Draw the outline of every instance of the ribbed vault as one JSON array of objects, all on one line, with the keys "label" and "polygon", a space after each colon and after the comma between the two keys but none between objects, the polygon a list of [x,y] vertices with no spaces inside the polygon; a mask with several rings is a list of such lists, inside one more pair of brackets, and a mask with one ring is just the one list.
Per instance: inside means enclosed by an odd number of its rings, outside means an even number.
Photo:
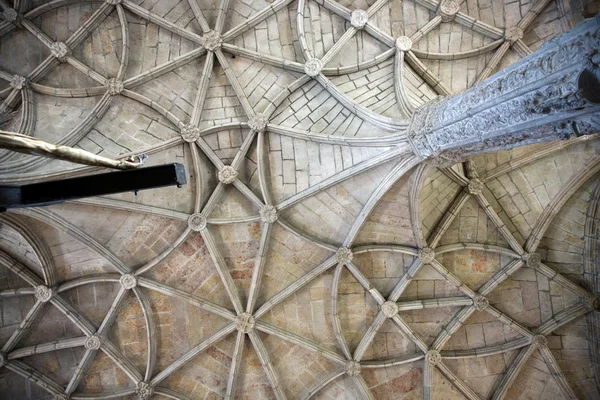
[{"label": "ribbed vault", "polygon": [[[414,108],[440,96],[462,91],[536,49],[549,38],[572,27],[578,16],[567,3],[542,0],[532,3],[383,0],[347,2],[301,0],[177,2],[114,0],[103,2],[57,0],[49,2],[0,0],[3,19],[0,23],[0,93],[3,128],[112,157],[148,152],[151,164],[178,162],[185,164],[189,183],[183,188],[95,198],[54,206],[8,212],[0,216],[0,302],[2,309],[0,391],[5,399],[37,398],[291,398],[597,398],[597,312],[598,182],[600,142],[593,136],[480,155],[451,167],[422,163],[411,152],[405,134]],[[0,167],[2,183],[22,183],[98,172],[95,168],[74,168],[65,163],[2,153]]]}]

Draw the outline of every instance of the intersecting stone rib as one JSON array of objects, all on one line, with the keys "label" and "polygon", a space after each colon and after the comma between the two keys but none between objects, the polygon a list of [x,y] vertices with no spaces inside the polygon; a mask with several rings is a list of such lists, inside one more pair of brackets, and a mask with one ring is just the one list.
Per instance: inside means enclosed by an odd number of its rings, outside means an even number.
[{"label": "intersecting stone rib", "polygon": [[477,200],[480,205],[484,210],[486,214],[502,235],[509,245],[516,253],[521,254],[525,252],[523,248],[511,233],[493,208],[483,193],[474,196]]},{"label": "intersecting stone rib", "polygon": [[124,81],[123,82],[124,88],[131,89],[148,82],[151,80],[161,76],[191,62],[193,60],[200,57],[206,53],[205,48],[198,48],[191,51],[150,69],[149,70],[132,77]]},{"label": "intersecting stone rib", "polygon": [[137,286],[132,289],[137,298],[144,316],[146,327],[147,345],[146,370],[144,378],[144,381],[148,382],[152,378],[153,372],[156,362],[157,346],[155,322],[153,318],[153,313],[151,305],[147,297],[141,289]]},{"label": "intersecting stone rib", "polygon": [[346,358],[350,360],[353,358],[350,352],[349,348],[342,332],[340,320],[338,312],[337,304],[337,300],[339,288],[339,284],[340,278],[344,268],[343,264],[338,264],[334,272],[332,283],[332,288],[330,297],[331,299],[331,306],[332,328],[338,344]]},{"label": "intersecting stone rib", "polygon": [[552,376],[559,387],[567,399],[577,400],[577,396],[575,394],[553,354],[551,350],[546,346],[540,346],[538,349],[544,360]]},{"label": "intersecting stone rib", "polygon": [[391,159],[404,155],[410,150],[405,146],[398,146],[394,148],[353,166],[348,168],[337,174],[325,179],[319,183],[307,189],[288,198],[276,206],[279,211],[298,203],[303,200],[329,188],[362,172],[364,172],[379,165]]},{"label": "intersecting stone rib", "polygon": [[516,379],[519,373],[525,365],[528,360],[535,351],[536,347],[532,345],[520,350],[516,358],[514,359],[499,385],[494,393],[492,397],[493,400],[499,400],[503,399],[506,395],[509,389],[512,385]]},{"label": "intersecting stone rib", "polygon": [[437,366],[439,369],[446,377],[467,399],[472,400],[480,400],[480,397],[463,381],[453,373],[450,369],[444,362],[440,362]]},{"label": "intersecting stone rib", "polygon": [[380,183],[364,205],[354,222],[343,243],[345,247],[351,246],[358,235],[360,229],[370,215],[372,211],[379,201],[398,180],[409,170],[418,163],[418,159],[414,155],[403,159],[392,169]]},{"label": "intersecting stone rib", "polygon": [[254,117],[255,113],[252,107],[249,102],[247,97],[236,76],[234,72],[231,68],[227,59],[222,52],[221,49],[217,49],[214,54],[216,54],[220,64],[226,75],[237,97],[248,118]]},{"label": "intersecting stone rib", "polygon": [[255,259],[248,299],[247,303],[246,312],[252,314],[254,310],[261,286],[262,278],[267,258],[267,253],[269,249],[269,244],[273,228],[273,224],[269,223],[264,223],[262,226],[262,231],[258,253]]},{"label": "intersecting stone rib", "polygon": [[251,340],[259,359],[263,366],[266,375],[270,383],[276,398],[279,400],[285,400],[286,397],[280,385],[275,371],[263,343],[258,334],[255,330],[249,331],[249,336]]},{"label": "intersecting stone rib", "polygon": [[236,317],[235,314],[221,306],[192,294],[171,287],[162,283],[154,281],[150,279],[142,277],[138,277],[138,285],[164,294],[170,296],[182,299],[193,305],[220,316],[230,321],[234,321]]},{"label": "intersecting stone rib", "polygon": [[198,354],[216,343],[235,330],[235,324],[232,323],[227,325],[205,340],[191,349],[167,367],[153,378],[150,382],[150,386],[155,386],[167,378],[174,372],[188,362]]},{"label": "intersecting stone rib", "polygon": [[367,330],[364,334],[356,348],[353,355],[350,359],[360,361],[364,355],[368,347],[372,341],[383,324],[387,320],[382,311],[378,311],[373,321]]},{"label": "intersecting stone rib", "polygon": [[352,379],[356,384],[360,391],[363,395],[363,398],[369,400],[375,400],[375,398],[373,394],[368,385],[362,376],[363,375],[359,375],[357,376],[353,376]]},{"label": "intersecting stone rib", "polygon": [[257,52],[228,43],[223,43],[222,50],[228,53],[236,55],[265,64],[303,74],[304,70],[303,64],[294,61],[281,58],[272,55],[264,54]]},{"label": "intersecting stone rib", "polygon": [[83,346],[87,338],[85,335],[80,337],[65,339],[61,339],[46,343],[35,345],[14,350],[7,354],[8,360],[23,358],[37,354],[41,354],[49,352]]},{"label": "intersecting stone rib", "polygon": [[34,273],[28,268],[24,265],[6,253],[2,250],[0,250],[0,264],[18,276],[30,285],[36,287],[44,283],[35,273]]},{"label": "intersecting stone rib", "polygon": [[213,67],[214,56],[214,52],[207,52],[205,59],[204,65],[200,75],[200,81],[199,81],[197,94],[194,102],[194,106],[190,120],[190,124],[194,126],[198,126],[204,106],[205,101],[212,73]]},{"label": "intersecting stone rib", "polygon": [[49,379],[34,368],[18,360],[14,360],[10,362],[4,367],[29,380],[54,395],[62,393],[63,389],[53,380]]},{"label": "intersecting stone rib", "polygon": [[435,249],[450,226],[459,213],[462,208],[467,201],[469,199],[470,195],[464,191],[459,191],[455,198],[451,204],[445,212],[442,218],[434,230],[430,233],[429,238],[427,241],[430,247]]},{"label": "intersecting stone rib", "polygon": [[491,76],[495,69],[497,67],[501,60],[510,48],[510,43],[506,41],[496,50],[493,56],[479,75],[476,80],[475,84],[479,83],[483,81],[490,76]]},{"label": "intersecting stone rib", "polygon": [[210,27],[207,21],[204,16],[202,11],[199,5],[198,4],[197,0],[188,0],[188,4],[189,4],[200,27],[204,33],[206,33],[210,31]]},{"label": "intersecting stone rib", "polygon": [[231,365],[226,388],[225,399],[232,399],[235,393],[235,384],[236,380],[242,360],[243,353],[244,351],[245,333],[241,331],[238,331],[232,357]]},{"label": "intersecting stone rib", "polygon": [[339,377],[345,374],[345,372],[342,368],[341,370],[335,370],[325,375],[309,388],[306,393],[302,396],[302,400],[308,400],[310,399],[319,392],[330,383],[337,379]]},{"label": "intersecting stone rib", "polygon": [[442,358],[455,359],[479,357],[485,357],[496,354],[504,353],[518,349],[530,345],[531,341],[527,336],[522,338],[516,339],[505,343],[496,345],[464,350],[441,350],[440,353]]},{"label": "intersecting stone rib", "polygon": [[38,316],[42,309],[44,305],[44,303],[40,301],[36,301],[32,307],[22,320],[18,328],[17,328],[6,342],[2,348],[2,353],[8,353],[13,350],[26,333],[36,317]]},{"label": "intersecting stone rib", "polygon": [[341,365],[345,365],[347,361],[346,359],[333,351],[326,348],[317,343],[290,332],[284,330],[271,324],[265,322],[261,320],[256,320],[256,329],[278,337],[283,340],[301,347],[314,352],[332,361]]},{"label": "intersecting stone rib", "polygon": [[202,37],[188,30],[181,28],[162,17],[159,16],[128,0],[123,0],[122,4],[125,8],[138,16],[147,20],[165,29],[182,37],[198,44],[203,45],[204,41]]},{"label": "intersecting stone rib", "polygon": [[318,276],[333,266],[337,264],[337,261],[335,257],[331,257],[319,265],[310,270],[284,289],[272,297],[259,308],[254,315],[256,319],[260,318],[263,315],[273,308],[273,307],[281,302]]},{"label": "intersecting stone rib", "polygon": [[249,18],[243,23],[237,26],[226,32],[222,35],[223,41],[229,41],[241,35],[245,32],[251,29],[278,11],[284,8],[294,0],[279,0],[274,2],[262,10],[255,14]]}]

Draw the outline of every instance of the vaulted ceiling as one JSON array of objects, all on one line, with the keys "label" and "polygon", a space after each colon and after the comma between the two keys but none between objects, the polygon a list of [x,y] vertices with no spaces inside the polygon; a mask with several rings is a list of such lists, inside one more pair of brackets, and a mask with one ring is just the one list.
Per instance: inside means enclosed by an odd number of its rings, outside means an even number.
[{"label": "vaulted ceiling", "polygon": [[[411,154],[404,132],[413,109],[439,96],[457,94],[540,47],[548,39],[569,29],[593,8],[589,3],[554,0],[531,2],[416,0],[342,1],[326,0],[42,1],[0,0],[0,107],[2,128],[115,158],[148,153],[148,166],[176,162],[186,166],[188,185],[89,199],[41,208],[13,210],[0,215],[0,397],[7,399],[203,398],[546,399],[598,399],[598,269],[600,253],[600,140],[595,136],[480,155],[450,167],[421,162]],[[5,152],[0,153],[0,183],[14,184],[94,173],[100,169]]]}]

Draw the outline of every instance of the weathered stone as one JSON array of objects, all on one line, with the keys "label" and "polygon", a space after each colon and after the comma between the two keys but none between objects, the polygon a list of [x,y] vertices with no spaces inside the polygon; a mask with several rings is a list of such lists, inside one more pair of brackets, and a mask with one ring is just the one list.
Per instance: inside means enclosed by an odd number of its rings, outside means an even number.
[{"label": "weathered stone", "polygon": [[241,313],[243,314],[239,314],[236,318],[236,329],[241,332],[245,333],[249,333],[255,326],[255,320],[253,316],[251,314],[247,313]]},{"label": "weathered stone", "polygon": [[58,393],[53,395],[53,400],[69,400],[70,398],[70,397],[63,393]]},{"label": "weathered stone", "polygon": [[438,13],[441,17],[443,22],[448,22],[452,21],[455,17],[459,10],[460,5],[458,1],[454,0],[442,0],[438,9]]},{"label": "weathered stone", "polygon": [[139,398],[143,400],[147,400],[151,398],[154,393],[154,388],[147,383],[148,382],[139,381],[137,385],[136,390],[136,394]]},{"label": "weathered stone", "polygon": [[426,247],[421,249],[420,249],[418,253],[418,257],[423,264],[430,264],[435,258],[435,252],[432,248]]},{"label": "weathered stone", "polygon": [[275,207],[271,205],[266,205],[262,207],[261,206],[260,212],[261,220],[264,222],[269,223],[273,223],[277,220],[278,216],[277,212],[276,207]]},{"label": "weathered stone", "polygon": [[120,279],[120,283],[123,288],[128,290],[131,289],[135,288],[137,285],[137,278],[135,275],[131,274],[123,274]]},{"label": "weathered stone", "polygon": [[304,66],[304,70],[307,75],[313,77],[318,76],[323,66],[321,60],[316,58],[312,58],[312,59],[307,60]]},{"label": "weathered stone", "polygon": [[106,0],[107,3],[113,5],[121,4],[122,2],[122,0]]},{"label": "weathered stone", "polygon": [[520,27],[516,26],[512,26],[508,28],[507,28],[505,32],[505,39],[511,43],[511,44],[523,38],[524,34],[523,30]]},{"label": "weathered stone", "polygon": [[265,129],[268,123],[268,119],[265,115],[261,113],[257,113],[249,119],[248,124],[250,128],[254,131],[259,132],[263,132]]},{"label": "weathered stone", "polygon": [[36,299],[41,302],[48,302],[54,295],[54,290],[44,285],[40,285],[35,288],[35,293],[34,291],[35,297]]},{"label": "weathered stone", "polygon": [[434,366],[435,366],[440,363],[442,359],[441,355],[439,351],[434,349],[430,349],[426,354],[425,356],[425,360],[429,365]]},{"label": "weathered stone", "polygon": [[526,262],[527,266],[530,268],[536,268],[540,266],[541,262],[541,256],[537,253],[527,253],[522,255],[522,260]]},{"label": "weathered stone", "polygon": [[343,247],[337,251],[336,255],[336,259],[338,263],[347,265],[348,264],[352,261],[353,257],[353,253],[352,252],[349,248]]},{"label": "weathered stone", "polygon": [[17,22],[19,18],[19,14],[15,9],[11,8],[7,8],[3,11],[2,15],[5,20],[9,22],[13,23]]},{"label": "weathered stone", "polygon": [[20,90],[28,86],[28,83],[26,78],[22,76],[18,75],[13,75],[10,85],[12,88]]},{"label": "weathered stone", "polygon": [[483,311],[489,306],[489,302],[487,298],[481,295],[477,295],[474,299],[474,304],[477,310],[479,311]]},{"label": "weathered stone", "polygon": [[94,335],[89,337],[88,337],[84,343],[84,347],[89,350],[96,350],[100,348],[101,346],[101,340],[99,336],[98,335]]},{"label": "weathered stone", "polygon": [[59,61],[64,62],[66,62],[66,59],[70,52],[69,48],[67,47],[65,43],[61,42],[56,42],[51,45],[50,49],[52,56],[56,57]]},{"label": "weathered stone", "polygon": [[396,48],[401,51],[406,52],[410,50],[411,50],[413,43],[411,38],[406,36],[401,36],[396,39],[395,44]]},{"label": "weathered stone", "polygon": [[237,172],[234,168],[228,165],[221,168],[221,169],[218,173],[218,177],[219,181],[225,184],[230,184],[234,182],[237,178],[238,173]]},{"label": "weathered stone", "polygon": [[363,29],[367,23],[368,21],[368,15],[366,11],[358,9],[351,12],[351,24],[354,28],[359,29]]},{"label": "weathered stone", "polygon": [[385,301],[381,306],[381,310],[383,314],[386,318],[393,318],[398,312],[398,306],[396,302],[390,301]]},{"label": "weathered stone", "polygon": [[346,374],[350,376],[358,376],[361,372],[361,364],[355,361],[350,361],[346,363],[345,370]]},{"label": "weathered stone", "polygon": [[197,126],[189,124],[185,124],[181,130],[181,135],[184,141],[191,143],[194,142],[200,138],[200,130]]},{"label": "weathered stone", "polygon": [[116,78],[112,78],[107,81],[107,90],[110,95],[115,95],[119,94],[124,90],[124,86],[122,81],[116,79]]},{"label": "weathered stone", "polygon": [[4,367],[8,362],[8,359],[5,353],[0,352],[0,368]]},{"label": "weathered stone", "polygon": [[484,185],[482,181],[478,178],[474,178],[470,180],[468,185],[467,188],[468,193],[472,195],[479,195],[481,194],[484,187]]},{"label": "weathered stone", "polygon": [[536,346],[537,347],[546,346],[547,344],[547,340],[545,336],[543,335],[535,335],[532,340],[532,345]]},{"label": "weathered stone", "polygon": [[199,232],[205,229],[207,225],[207,220],[205,216],[201,213],[193,213],[188,219],[188,227],[194,231]]},{"label": "weathered stone", "polygon": [[213,30],[212,30],[203,35],[204,43],[204,47],[209,51],[214,51],[219,48],[220,48],[223,42],[223,41],[219,33]]}]

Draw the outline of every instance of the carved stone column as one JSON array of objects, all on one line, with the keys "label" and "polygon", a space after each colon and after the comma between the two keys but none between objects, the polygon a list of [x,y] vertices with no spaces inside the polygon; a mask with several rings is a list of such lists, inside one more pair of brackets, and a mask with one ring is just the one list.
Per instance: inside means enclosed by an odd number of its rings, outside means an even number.
[{"label": "carved stone column", "polygon": [[440,98],[417,109],[412,118],[409,136],[414,152],[423,159],[432,159],[442,164],[453,164],[472,154],[506,149],[538,142],[591,134],[600,131],[600,14],[593,19],[585,20],[572,30],[549,41],[539,50],[468,90],[452,97]]}]

